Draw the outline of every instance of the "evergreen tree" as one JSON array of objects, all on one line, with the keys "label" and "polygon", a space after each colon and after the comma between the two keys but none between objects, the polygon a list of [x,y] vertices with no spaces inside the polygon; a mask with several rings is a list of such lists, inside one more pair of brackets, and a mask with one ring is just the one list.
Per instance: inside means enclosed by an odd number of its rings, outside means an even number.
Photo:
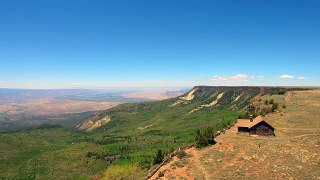
[{"label": "evergreen tree", "polygon": [[214,139],[215,137],[214,135],[215,133],[213,129],[213,128],[208,127],[207,129],[203,131],[197,130],[196,133],[196,139],[195,137],[196,142],[194,143],[196,143],[196,147],[201,148],[201,147],[205,147],[209,145],[212,145],[216,143]]},{"label": "evergreen tree", "polygon": [[161,164],[162,163],[164,159],[164,155],[162,151],[163,150],[158,150],[158,151],[155,158],[153,163],[154,165],[157,164]]}]

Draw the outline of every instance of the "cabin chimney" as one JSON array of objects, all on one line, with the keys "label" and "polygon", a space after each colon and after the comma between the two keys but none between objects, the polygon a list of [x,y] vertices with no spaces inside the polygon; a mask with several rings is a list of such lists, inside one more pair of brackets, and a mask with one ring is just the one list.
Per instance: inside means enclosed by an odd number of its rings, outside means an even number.
[{"label": "cabin chimney", "polygon": [[249,119],[250,117],[250,122],[253,122],[253,115],[250,115]]}]

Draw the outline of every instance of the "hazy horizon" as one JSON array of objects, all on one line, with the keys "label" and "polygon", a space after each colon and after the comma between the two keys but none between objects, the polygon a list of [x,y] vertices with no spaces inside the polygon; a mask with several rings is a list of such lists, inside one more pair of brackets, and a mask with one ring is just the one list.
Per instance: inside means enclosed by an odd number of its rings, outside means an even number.
[{"label": "hazy horizon", "polygon": [[135,91],[139,92],[144,91],[172,91],[189,90],[195,87],[203,86],[214,87],[281,87],[288,88],[292,87],[293,88],[295,87],[300,88],[298,87],[305,88],[320,88],[320,86],[275,86],[269,85],[271,86],[265,85],[260,86],[250,85],[246,86],[238,85],[233,86],[231,85],[227,86],[221,85],[197,85],[193,86],[187,86],[167,87],[115,87],[95,88],[6,88],[0,87],[0,89],[15,90],[46,90],[50,91],[51,90],[55,91],[64,90],[71,90],[69,91],[76,90],[81,90],[96,91],[109,92],[116,91],[130,92]]}]

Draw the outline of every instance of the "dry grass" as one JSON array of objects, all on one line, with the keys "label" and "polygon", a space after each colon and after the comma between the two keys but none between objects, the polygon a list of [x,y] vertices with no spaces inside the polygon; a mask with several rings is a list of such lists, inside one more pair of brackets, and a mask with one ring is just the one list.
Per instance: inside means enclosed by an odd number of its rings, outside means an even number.
[{"label": "dry grass", "polygon": [[[178,167],[175,169],[167,169],[168,174],[172,177],[195,179],[292,179],[320,179],[320,96],[320,90],[314,90],[310,91],[293,92],[284,96],[261,97],[267,99],[273,99],[280,104],[284,103],[288,107],[281,113],[270,114],[265,119],[276,127],[276,133],[277,137],[253,137],[246,135],[237,135],[234,127],[228,133],[217,138],[217,145],[201,150],[190,149],[186,151],[194,155],[190,160],[190,163],[182,168],[187,168],[187,174],[178,174],[182,171]],[[170,179],[168,175],[162,179]]]},{"label": "dry grass", "polygon": [[102,176],[101,180],[121,180],[125,179],[136,180],[141,179],[143,178],[143,174],[141,169],[140,169],[138,165],[134,164],[135,165],[121,165],[123,166],[116,165],[109,167],[106,171]]},{"label": "dry grass", "polygon": [[284,103],[287,107],[281,115],[281,113],[272,115],[267,117],[267,120],[275,126],[279,127],[292,128],[320,128],[320,90],[314,90],[310,91],[303,91],[291,92],[291,97],[289,101],[285,101]]}]

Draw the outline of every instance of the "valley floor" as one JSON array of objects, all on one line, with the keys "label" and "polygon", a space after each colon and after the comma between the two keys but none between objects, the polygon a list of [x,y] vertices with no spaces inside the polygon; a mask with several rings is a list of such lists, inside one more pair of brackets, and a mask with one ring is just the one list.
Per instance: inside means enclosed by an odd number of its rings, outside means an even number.
[{"label": "valley floor", "polygon": [[188,158],[181,159],[175,158],[169,163],[161,168],[160,171],[164,173],[164,177],[159,178],[159,173],[157,173],[150,179],[320,179],[320,90],[314,90],[310,91],[290,92],[285,96],[261,97],[267,99],[273,98],[281,104],[286,104],[287,108],[282,112],[271,114],[264,119],[276,128],[276,137],[253,137],[243,134],[240,135],[236,133],[236,128],[234,127],[216,139],[217,145],[199,150],[193,148],[186,151],[189,155]]}]

